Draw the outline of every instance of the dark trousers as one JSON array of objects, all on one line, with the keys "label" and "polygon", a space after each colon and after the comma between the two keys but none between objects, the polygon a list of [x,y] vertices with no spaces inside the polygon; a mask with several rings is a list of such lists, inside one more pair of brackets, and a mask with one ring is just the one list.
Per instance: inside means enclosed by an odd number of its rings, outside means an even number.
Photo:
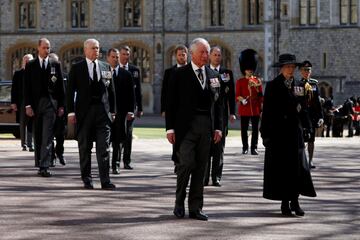
[{"label": "dark trousers", "polygon": [[252,149],[257,149],[258,140],[259,130],[258,126],[259,124],[259,116],[242,116],[240,117],[241,129],[241,133],[243,148],[243,150],[248,150],[249,147],[248,142],[248,135],[247,133],[249,125],[249,121],[251,120],[252,128],[251,148]]},{"label": "dark trousers", "polygon": [[122,143],[123,156],[123,160],[124,164],[130,164],[131,162],[132,143],[133,137],[133,131],[134,119],[130,120],[127,120],[126,125],[126,138],[123,144]]},{"label": "dark trousers", "polygon": [[[121,168],[120,167],[120,163],[121,159],[122,151],[124,148],[124,142],[126,141],[127,137],[127,125],[129,121],[126,120],[127,116],[127,113],[117,113],[115,120],[112,125],[111,133],[112,149],[113,149],[112,154],[112,165],[111,165],[113,170]],[[130,162],[125,162],[124,156],[123,154],[123,159],[124,163],[128,164]]]},{"label": "dark trousers", "polygon": [[191,181],[189,190],[188,203],[189,211],[194,211],[201,210],[203,205],[203,191],[204,185],[203,185],[205,170],[208,159],[210,149],[211,137],[211,121],[209,117],[199,115],[194,118],[191,124],[191,127],[182,141],[177,152],[179,162],[177,165],[177,173],[176,206],[184,206],[184,202],[186,197],[186,190],[191,174]]},{"label": "dark trousers", "polygon": [[32,141],[33,136],[32,132],[33,126],[33,119],[27,116],[25,112],[25,107],[22,105],[20,110],[18,111],[19,113],[19,117],[20,133],[21,145],[22,147],[26,146],[30,148],[34,147],[33,146]]},{"label": "dark trousers", "polygon": [[53,142],[53,158],[55,158],[55,153],[56,155],[57,156],[63,156],[64,150],[65,131],[66,124],[65,121],[64,116],[60,117],[57,116],[56,119],[54,129],[54,136],[56,140],[56,146]]},{"label": "dark trousers", "polygon": [[35,156],[35,166],[42,168],[48,168],[52,157],[52,151],[53,131],[56,115],[55,109],[48,98],[41,98],[38,105],[35,113],[34,122],[34,134]]},{"label": "dark trousers", "polygon": [[225,130],[224,132],[223,130],[223,135],[221,141],[216,144],[212,141],[211,143],[211,147],[205,175],[204,183],[208,183],[209,182],[210,174],[210,167],[211,169],[211,178],[213,182],[221,180],[223,167],[224,152],[226,139],[226,134],[227,130]]},{"label": "dark trousers", "polygon": [[91,170],[91,152],[93,145],[94,139],[96,143],[96,155],[99,171],[100,180],[102,184],[110,182],[109,171],[109,164],[110,152],[109,148],[110,142],[110,120],[106,114],[106,112],[102,103],[97,104],[92,104],[88,109],[88,111],[83,121],[80,126],[78,126],[79,131],[77,136],[78,142],[79,151],[80,159],[80,164],[81,176],[84,183],[88,183],[92,181]]}]

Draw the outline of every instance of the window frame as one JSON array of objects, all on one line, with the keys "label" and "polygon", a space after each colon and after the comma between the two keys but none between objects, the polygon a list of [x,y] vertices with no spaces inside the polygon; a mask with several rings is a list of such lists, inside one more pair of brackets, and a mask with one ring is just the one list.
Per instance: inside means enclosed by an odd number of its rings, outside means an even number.
[{"label": "window frame", "polygon": [[[143,17],[144,7],[143,2],[142,0],[124,0],[120,0],[120,22],[121,28],[126,29],[138,29],[143,27]],[[128,26],[125,25],[126,21],[126,17],[125,8],[126,10],[125,3],[128,1],[130,1],[130,3],[132,6],[132,12],[134,12],[135,6],[135,1],[138,1],[139,3],[139,12],[140,10],[139,16],[138,25],[135,26],[134,23],[134,16],[132,16],[131,22],[132,23]]]},{"label": "window frame", "polygon": [[[318,1],[316,0],[300,0],[299,3],[299,25],[302,26],[314,26],[318,24]],[[303,17],[305,17],[305,22],[303,18]],[[305,6],[302,4],[305,3]]]},{"label": "window frame", "polygon": [[246,18],[247,25],[254,26],[260,26],[264,24],[264,1],[262,0],[247,0],[246,4],[247,4],[246,8],[245,8],[247,12],[247,20]]},{"label": "window frame", "polygon": [[[15,19],[17,30],[23,31],[27,31],[36,30],[38,27],[38,1],[36,0],[19,0],[21,1],[16,1],[16,15],[15,13],[16,21]],[[27,20],[26,26],[22,27],[21,19],[22,13],[21,15],[20,10],[21,4],[26,4],[27,10],[27,16],[25,16],[29,19],[30,14],[31,15],[29,7],[30,4],[32,4],[35,6],[33,7],[34,11],[33,18],[34,18],[33,23],[34,21],[34,27],[29,27],[29,20]]]},{"label": "window frame", "polygon": [[[91,12],[90,7],[91,1],[87,0],[69,0],[68,5],[68,14],[69,28],[71,29],[78,30],[85,29],[89,29],[90,27]],[[85,6],[85,11],[88,11],[84,13],[84,20],[83,20],[86,24],[86,26],[81,26],[81,22],[82,22],[81,18],[81,7],[78,6],[77,14],[78,14],[80,10],[80,14],[76,16],[78,22],[76,27],[73,24],[73,4],[75,3],[79,4],[83,3]]]}]

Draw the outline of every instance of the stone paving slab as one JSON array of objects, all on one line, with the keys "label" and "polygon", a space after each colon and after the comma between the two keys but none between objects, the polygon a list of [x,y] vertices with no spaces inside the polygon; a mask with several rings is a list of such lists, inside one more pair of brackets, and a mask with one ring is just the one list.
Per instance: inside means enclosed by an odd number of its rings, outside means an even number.
[{"label": "stone paving slab", "polygon": [[[119,239],[123,240],[142,239],[146,240],[171,239],[194,239],[198,240],[227,239],[231,240],[250,239],[360,239],[360,161],[359,154],[360,138],[354,138],[317,138],[316,143],[315,163],[318,167],[313,172],[313,178],[318,194],[317,198],[300,197],[300,202],[306,213],[305,217],[286,218],[281,216],[278,202],[262,199],[262,184],[264,148],[259,148],[260,156],[241,155],[241,141],[237,138],[228,138],[226,151],[223,180],[221,189],[211,186],[205,188],[204,210],[209,216],[209,222],[203,222],[186,218],[178,220],[172,214],[174,202],[175,180],[170,154],[171,147],[165,139],[144,140],[138,139],[134,140],[133,164],[134,170],[122,170],[119,176],[112,176],[112,180],[117,186],[116,191],[101,191],[99,180],[95,177],[95,190],[84,190],[79,176],[79,169],[77,145],[75,141],[65,141],[65,153],[68,163],[65,167],[59,165],[53,169],[55,176],[49,179],[37,177],[32,153],[20,151],[19,140],[0,139],[0,239],[55,239]],[[93,154],[93,175],[97,176],[97,165]]]}]

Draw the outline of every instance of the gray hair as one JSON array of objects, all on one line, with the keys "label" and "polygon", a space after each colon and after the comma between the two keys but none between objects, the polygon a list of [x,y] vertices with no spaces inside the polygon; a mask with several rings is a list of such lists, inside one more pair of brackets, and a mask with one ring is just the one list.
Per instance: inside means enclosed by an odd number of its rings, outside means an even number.
[{"label": "gray hair", "polygon": [[210,46],[207,40],[203,38],[195,38],[191,43],[189,49],[190,47],[190,52],[192,53],[197,50],[196,49],[199,44],[201,44],[205,45],[209,53],[210,51]]},{"label": "gray hair", "polygon": [[84,48],[87,48],[90,43],[95,43],[96,45],[96,42],[99,46],[99,41],[98,41],[95,39],[87,39],[84,43]]}]

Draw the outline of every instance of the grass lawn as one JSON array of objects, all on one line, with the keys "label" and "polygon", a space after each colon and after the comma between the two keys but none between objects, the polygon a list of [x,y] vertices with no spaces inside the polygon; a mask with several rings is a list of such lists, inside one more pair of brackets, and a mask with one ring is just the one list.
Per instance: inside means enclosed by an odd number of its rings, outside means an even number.
[{"label": "grass lawn", "polygon": [[[142,139],[149,139],[162,138],[166,138],[166,133],[164,128],[143,128],[135,127],[133,131],[133,134],[139,138]],[[240,138],[240,131],[238,130],[230,130],[228,134],[228,136],[232,137],[236,137],[239,136]]]}]

